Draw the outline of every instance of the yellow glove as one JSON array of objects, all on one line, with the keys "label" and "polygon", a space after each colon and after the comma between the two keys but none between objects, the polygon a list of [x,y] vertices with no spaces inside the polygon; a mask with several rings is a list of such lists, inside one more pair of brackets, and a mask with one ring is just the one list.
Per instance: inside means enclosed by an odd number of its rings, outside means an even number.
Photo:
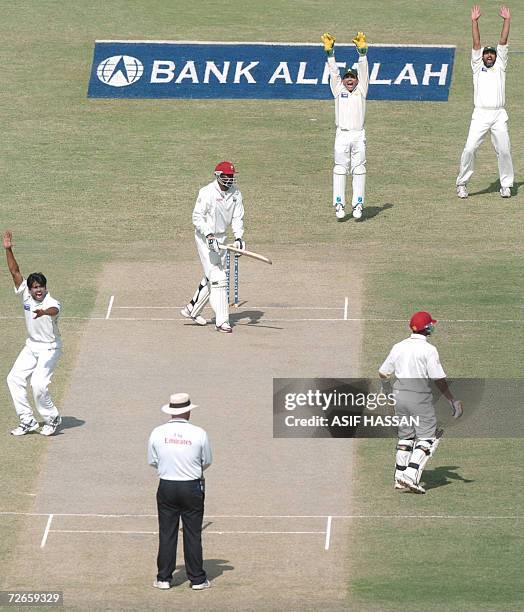
[{"label": "yellow glove", "polygon": [[367,53],[368,47],[365,34],[362,32],[358,32],[356,36],[352,41],[356,46],[357,50],[357,51],[360,55],[364,55]]},{"label": "yellow glove", "polygon": [[334,36],[329,33],[324,33],[320,38],[324,45],[324,49],[328,55],[332,55],[333,53],[333,49],[335,41],[336,40]]}]

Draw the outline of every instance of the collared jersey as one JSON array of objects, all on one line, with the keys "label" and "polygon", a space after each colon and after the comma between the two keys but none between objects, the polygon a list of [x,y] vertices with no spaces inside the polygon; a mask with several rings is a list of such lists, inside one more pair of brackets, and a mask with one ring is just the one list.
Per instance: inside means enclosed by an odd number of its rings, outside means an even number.
[{"label": "collared jersey", "polygon": [[212,462],[212,452],[206,431],[200,427],[194,425],[185,419],[174,418],[166,423],[155,428],[150,435],[148,447],[148,463],[157,468],[158,475],[161,479],[179,481],[197,480],[203,477],[203,472]]},{"label": "collared jersey", "polygon": [[327,61],[330,74],[330,85],[332,93],[335,99],[335,115],[337,128],[348,130],[362,130],[364,126],[366,106],[366,99],[368,91],[369,77],[368,61],[366,56],[360,56],[358,62],[358,84],[352,92],[349,92],[342,82],[342,79],[334,56],[330,56]]},{"label": "collared jersey", "polygon": [[[26,279],[25,278],[18,288],[15,288],[15,294],[20,296],[23,304],[25,320],[28,336],[28,343],[35,346],[46,344],[45,348],[60,348],[62,344],[61,338],[58,326],[58,320],[61,309],[61,304],[48,293],[41,302],[36,301],[30,294]],[[36,319],[34,317],[34,312],[37,308],[45,310],[52,307],[58,308],[59,313],[54,316],[45,315]]]},{"label": "collared jersey", "polygon": [[475,108],[489,109],[500,109],[505,107],[505,87],[506,69],[508,57],[508,45],[497,45],[497,57],[495,63],[491,68],[487,68],[484,64],[482,58],[482,48],[478,50],[472,49],[471,64],[473,73],[474,93],[474,104]]},{"label": "collared jersey", "polygon": [[225,235],[230,224],[235,238],[242,238],[244,233],[244,226],[243,222],[244,212],[242,194],[235,186],[224,192],[220,188],[216,180],[200,189],[192,216],[192,220],[196,230],[204,237],[210,234],[219,235]]},{"label": "collared jersey", "polygon": [[[413,333],[410,337],[394,345],[386,359],[379,369],[380,373],[388,376],[394,374],[399,384],[395,384],[395,388],[408,388],[419,391],[430,391],[429,380],[437,380],[447,377],[441,365],[439,355],[436,347],[429,343],[425,335]],[[423,384],[409,384],[411,379],[422,379],[427,382]]]}]

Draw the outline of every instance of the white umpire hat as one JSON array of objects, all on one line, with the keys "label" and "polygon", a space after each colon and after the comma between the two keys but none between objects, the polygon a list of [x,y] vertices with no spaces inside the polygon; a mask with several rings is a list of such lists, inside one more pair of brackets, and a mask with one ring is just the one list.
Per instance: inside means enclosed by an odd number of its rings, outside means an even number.
[{"label": "white umpire hat", "polygon": [[174,415],[179,415],[184,414],[197,407],[197,405],[192,404],[189,395],[186,393],[176,393],[171,395],[170,394],[169,404],[166,404],[161,407],[161,411],[167,414]]}]

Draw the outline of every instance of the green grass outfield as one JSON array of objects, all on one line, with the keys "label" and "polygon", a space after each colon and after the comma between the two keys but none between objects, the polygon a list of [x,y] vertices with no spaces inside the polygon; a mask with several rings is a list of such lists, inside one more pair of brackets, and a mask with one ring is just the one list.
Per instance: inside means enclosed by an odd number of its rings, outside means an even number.
[{"label": "green grass outfield", "polygon": [[[149,0],[99,1],[3,0],[0,30],[2,55],[1,118],[2,122],[0,227],[13,229],[22,271],[42,269],[49,278],[51,291],[63,301],[68,316],[87,317],[95,303],[97,274],[108,260],[161,262],[172,250],[175,239],[193,249],[190,216],[197,189],[207,182],[217,160],[231,157],[241,170],[240,185],[247,203],[247,241],[264,251],[282,244],[308,245],[321,256],[325,244],[346,249],[348,260],[359,262],[364,281],[365,317],[406,320],[414,309],[427,308],[439,319],[523,319],[523,228],[524,88],[524,5],[511,3],[510,59],[506,89],[516,180],[521,193],[507,201],[497,196],[495,155],[488,140],[480,151],[470,192],[484,192],[463,202],[454,195],[454,181],[472,110],[469,3],[455,0],[344,3],[234,0],[217,10],[216,3]],[[316,42],[326,29],[335,33],[340,42],[350,42],[356,30],[365,30],[370,42],[456,44],[457,48],[450,98],[448,103],[369,102],[367,114],[368,170],[367,204],[378,214],[363,223],[336,223],[330,204],[334,112],[332,101],[87,100],[86,93],[95,38]],[[380,609],[516,609],[522,597],[521,521],[456,520],[371,520],[358,523],[348,547],[348,605]],[[428,469],[448,465],[472,483],[455,480],[423,496],[394,496],[390,488],[393,441],[361,442],[354,512],[368,515],[401,514],[522,515],[522,475],[512,466],[521,462],[522,440],[447,440]],[[523,357],[520,326],[482,322],[465,324],[441,323],[434,338],[446,369],[451,376],[521,377]],[[33,436],[20,445],[6,435],[14,420],[6,386],[0,385],[1,498],[29,510],[31,488],[48,441]],[[362,375],[373,375],[392,343],[407,334],[404,323],[366,323]],[[67,351],[55,377],[54,390],[59,398],[71,373],[83,327],[81,319],[62,322]],[[3,341],[0,375],[3,381],[25,337],[22,321],[0,320]],[[482,41],[496,43],[501,26],[495,2],[483,2]],[[4,316],[19,314],[6,269],[0,275],[0,305]],[[14,520],[0,522],[4,570],[20,524]]]}]

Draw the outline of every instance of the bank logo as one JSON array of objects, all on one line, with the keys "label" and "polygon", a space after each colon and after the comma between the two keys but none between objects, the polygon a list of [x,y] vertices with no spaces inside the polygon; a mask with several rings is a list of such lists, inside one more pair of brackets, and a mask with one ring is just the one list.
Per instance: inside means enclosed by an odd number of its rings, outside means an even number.
[{"label": "bank logo", "polygon": [[[333,99],[329,84],[329,67],[317,43],[302,44],[288,43],[242,43],[155,41],[105,41],[96,40],[88,90],[88,97],[109,98],[266,99]],[[374,45],[368,50],[369,74],[369,87],[368,100],[409,100],[447,101],[451,84],[455,47],[451,46]],[[358,66],[358,57],[353,44],[337,46],[337,64],[342,73]],[[352,96],[362,96],[358,88],[352,94],[342,91],[345,100]]]},{"label": "bank logo", "polygon": [[126,55],[117,55],[105,59],[98,64],[97,71],[98,79],[105,84],[115,87],[124,87],[132,84],[139,80],[144,71],[143,64],[137,58]]}]

